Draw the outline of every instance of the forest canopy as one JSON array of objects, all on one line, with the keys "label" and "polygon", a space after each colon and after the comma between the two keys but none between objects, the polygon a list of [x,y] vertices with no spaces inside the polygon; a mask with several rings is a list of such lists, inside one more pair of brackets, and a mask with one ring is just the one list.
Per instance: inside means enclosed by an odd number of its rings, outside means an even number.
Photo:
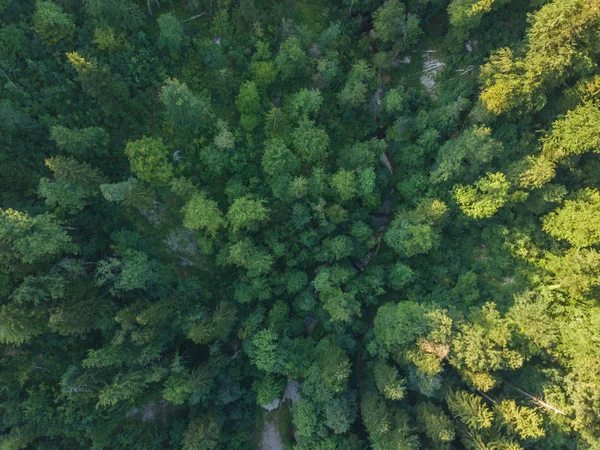
[{"label": "forest canopy", "polygon": [[0,0],[0,450],[216,449],[373,450],[600,450],[600,0]]}]

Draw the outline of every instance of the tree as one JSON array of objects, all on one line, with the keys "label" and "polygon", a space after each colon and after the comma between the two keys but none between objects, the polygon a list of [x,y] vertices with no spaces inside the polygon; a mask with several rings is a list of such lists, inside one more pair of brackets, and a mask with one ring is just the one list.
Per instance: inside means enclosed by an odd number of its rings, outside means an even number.
[{"label": "tree", "polygon": [[502,400],[495,408],[504,424],[509,428],[515,431],[522,439],[533,438],[539,438],[545,435],[545,431],[542,427],[542,419],[534,409],[520,406],[517,406],[515,400]]},{"label": "tree", "polygon": [[494,174],[489,173],[483,178],[475,182],[475,186],[455,186],[454,194],[461,210],[467,215],[474,218],[487,218],[491,217],[506,203],[510,184],[502,173],[499,172]]},{"label": "tree", "polygon": [[142,180],[161,185],[167,184],[173,173],[173,168],[171,163],[169,163],[167,157],[168,153],[168,149],[161,138],[145,137],[139,140],[128,142],[125,148],[125,154],[129,159],[132,171]]},{"label": "tree", "polygon": [[251,81],[246,81],[240,88],[239,94],[236,98],[236,105],[241,115],[240,120],[242,127],[248,131],[252,131],[259,124],[260,118],[260,97],[255,83]]},{"label": "tree", "polygon": [[198,97],[188,88],[187,84],[176,79],[169,78],[165,82],[160,92],[159,96],[161,103],[165,106],[167,119],[172,123],[187,133],[193,134],[200,130],[207,128],[212,116],[212,113],[209,101],[204,97]]},{"label": "tree", "polygon": [[422,33],[422,31],[419,26],[419,17],[413,14],[406,14],[404,5],[396,0],[388,0],[373,13],[373,25],[375,37],[386,43],[393,45],[395,52],[405,51],[415,44]]},{"label": "tree", "polygon": [[51,128],[51,137],[59,148],[75,156],[88,157],[94,155],[103,155],[107,153],[109,142],[109,135],[103,128],[95,127],[91,127],[80,129],[75,128],[71,129],[58,125]]},{"label": "tree", "polygon": [[257,404],[261,405],[265,405],[269,404],[275,400],[280,398],[284,391],[285,387],[284,380],[277,378],[270,374],[268,374],[261,379],[254,382],[252,386],[256,392],[257,398]]},{"label": "tree", "polygon": [[442,202],[437,200],[425,200],[414,210],[401,212],[396,215],[384,237],[385,242],[398,253],[404,256],[409,257],[420,254],[425,254],[438,246],[440,239],[440,232],[435,227],[445,216],[447,209],[446,205]]},{"label": "tree", "polygon": [[5,247],[11,249],[1,257],[7,264],[15,258],[25,263],[32,263],[44,259],[53,258],[65,253],[73,253],[76,249],[67,233],[53,217],[48,214],[37,215],[33,217],[26,213],[10,209],[2,209],[0,213],[0,239]]},{"label": "tree", "polygon": [[330,340],[326,338],[320,341],[316,349],[317,353],[317,359],[322,372],[322,376],[333,392],[341,392],[347,390],[347,382],[351,371],[350,366],[350,362],[346,352]]},{"label": "tree", "polygon": [[458,30],[461,37],[466,37],[470,30],[479,26],[483,16],[493,10],[506,4],[508,0],[454,0],[449,3],[448,10],[450,24]]},{"label": "tree", "polygon": [[76,52],[71,52],[66,55],[69,62],[78,74],[78,78],[84,87],[87,93],[92,97],[99,100],[106,109],[107,114],[123,113],[123,106],[128,104],[129,96],[129,92],[127,87],[120,77],[111,73],[107,67],[102,67],[92,60],[88,60],[84,58]]},{"label": "tree", "polygon": [[533,15],[530,26],[527,32],[526,51],[523,57],[514,56],[512,49],[503,48],[493,54],[487,64],[482,67],[482,74],[485,88],[481,95],[481,99],[486,108],[494,114],[505,113],[523,104],[529,110],[539,110],[546,104],[545,91],[562,84],[567,70],[589,51],[586,47],[586,36],[591,25],[600,16],[600,11],[585,0],[556,0],[545,5]]},{"label": "tree", "polygon": [[460,179],[464,181],[470,180],[474,181],[479,174],[479,170],[487,166],[493,159],[502,153],[503,147],[501,143],[492,138],[490,128],[480,127],[463,132],[457,139],[450,140],[443,144],[438,153],[435,166],[431,173],[431,180],[435,183],[454,181]]},{"label": "tree", "polygon": [[275,62],[282,79],[286,80],[303,75],[306,70],[306,65],[307,59],[305,54],[301,47],[300,41],[297,37],[293,36],[286,39],[281,45],[275,59]]},{"label": "tree", "polygon": [[247,230],[253,228],[257,225],[268,220],[269,214],[269,210],[264,205],[265,201],[261,199],[255,199],[250,196],[236,198],[227,213],[227,218],[234,232],[243,229]]},{"label": "tree", "polygon": [[357,189],[357,185],[356,176],[354,172],[342,169],[336,172],[331,178],[331,187],[335,190],[339,197],[343,201],[347,201],[352,199],[356,195]]},{"label": "tree", "polygon": [[348,75],[345,85],[338,95],[338,99],[342,105],[352,108],[357,108],[367,103],[370,91],[374,88],[376,80],[374,73],[365,60],[360,60],[352,66],[352,68]]},{"label": "tree", "polygon": [[486,404],[484,404],[481,398],[465,391],[458,391],[449,393],[446,399],[449,408],[453,415],[472,430],[475,431],[483,430],[491,427],[493,422],[493,414]]},{"label": "tree", "polygon": [[316,127],[314,121],[304,118],[299,121],[298,127],[292,132],[292,144],[298,156],[302,162],[309,164],[321,163],[328,155],[329,138],[326,132],[321,128]]},{"label": "tree", "polygon": [[600,145],[600,135],[596,128],[596,124],[600,123],[600,109],[594,103],[587,103],[570,111],[563,117],[556,120],[553,124],[551,133],[542,139],[542,150],[540,154],[535,156],[530,156],[527,160],[529,166],[521,175],[521,185],[528,188],[539,188],[553,179],[556,173],[556,169],[559,164],[571,155],[580,155],[591,151],[596,152]]},{"label": "tree", "polygon": [[75,31],[76,27],[72,17],[64,12],[62,7],[50,1],[45,1],[37,0],[36,3],[35,13],[33,15],[33,28],[43,42],[49,46],[54,45],[63,40],[70,41]]},{"label": "tree", "polygon": [[182,26],[173,13],[169,13],[159,15],[157,22],[158,22],[160,33],[158,41],[159,48],[167,48],[171,54],[176,55],[180,52],[182,45],[184,35]]},{"label": "tree", "polygon": [[482,391],[488,391],[496,385],[497,380],[491,372],[499,370],[515,369],[521,367],[525,358],[515,347],[515,334],[510,323],[499,314],[493,303],[488,303],[479,310],[474,310],[470,318],[472,322],[461,324],[459,334],[452,340],[453,346],[450,361],[459,371],[467,381]]},{"label": "tree", "polygon": [[431,442],[434,444],[435,448],[441,450],[450,448],[450,444],[455,438],[455,428],[453,423],[441,408],[430,402],[423,402],[418,404],[416,408],[417,412],[417,422],[420,428]]},{"label": "tree", "polygon": [[192,230],[203,229],[207,231],[210,235],[214,237],[220,227],[224,226],[225,222],[216,202],[207,198],[205,193],[198,193],[191,198],[182,209],[184,216],[183,223],[185,227]]},{"label": "tree", "polygon": [[258,369],[266,371],[268,373],[277,373],[280,369],[280,359],[278,353],[278,335],[270,330],[264,329],[254,335],[251,340],[251,344],[247,351],[252,362]]},{"label": "tree", "polygon": [[592,246],[600,242],[600,198],[600,192],[590,189],[579,191],[573,200],[567,200],[562,207],[542,218],[543,224],[543,230],[552,236],[557,239],[566,240],[576,248],[580,248]]},{"label": "tree", "polygon": [[272,177],[276,177],[286,174],[295,174],[299,168],[299,162],[297,157],[288,149],[283,141],[278,139],[273,139],[266,142],[264,153],[262,159],[262,166],[265,173]]},{"label": "tree", "polygon": [[183,450],[214,450],[218,449],[220,444],[221,428],[215,416],[209,414],[205,414],[202,416],[197,418],[191,422],[184,433],[183,444]]},{"label": "tree", "polygon": [[386,398],[392,400],[401,400],[405,394],[405,381],[399,378],[398,372],[395,368],[388,365],[383,360],[377,360],[373,367],[374,376],[377,387],[382,395]]}]

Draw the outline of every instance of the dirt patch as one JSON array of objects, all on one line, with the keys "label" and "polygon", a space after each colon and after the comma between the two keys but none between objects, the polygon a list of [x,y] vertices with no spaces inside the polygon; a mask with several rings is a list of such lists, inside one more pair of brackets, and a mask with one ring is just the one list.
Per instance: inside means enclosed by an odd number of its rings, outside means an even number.
[{"label": "dirt patch", "polygon": [[264,414],[264,419],[263,428],[261,436],[260,447],[261,450],[284,450],[284,446],[282,438],[280,434],[279,419],[279,415],[277,411]]}]

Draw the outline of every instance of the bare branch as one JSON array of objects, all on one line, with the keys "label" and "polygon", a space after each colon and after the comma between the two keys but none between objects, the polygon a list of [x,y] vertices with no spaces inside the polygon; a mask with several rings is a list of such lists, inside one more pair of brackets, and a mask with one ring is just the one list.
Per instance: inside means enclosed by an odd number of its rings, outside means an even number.
[{"label": "bare branch", "polygon": [[198,14],[187,19],[182,22],[185,23],[192,20],[199,18],[207,14],[207,12],[203,12],[199,14]]}]

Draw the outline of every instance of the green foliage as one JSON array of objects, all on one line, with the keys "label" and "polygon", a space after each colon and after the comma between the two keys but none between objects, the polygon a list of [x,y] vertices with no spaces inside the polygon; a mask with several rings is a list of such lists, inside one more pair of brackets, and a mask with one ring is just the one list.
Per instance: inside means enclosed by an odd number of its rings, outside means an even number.
[{"label": "green foliage", "polygon": [[378,360],[373,367],[375,382],[381,394],[388,399],[393,400],[401,400],[405,394],[404,380],[400,379],[396,369],[387,365],[384,361]]},{"label": "green foliage", "polygon": [[600,224],[600,193],[595,190],[587,189],[578,193],[574,200],[567,200],[562,207],[543,218],[543,230],[555,238],[561,240],[566,240],[575,247],[580,248],[592,246],[600,242],[600,229],[597,228]]},{"label": "green foliage", "polygon": [[202,229],[207,231],[210,235],[215,236],[219,228],[226,224],[216,202],[206,198],[206,195],[202,193],[197,193],[186,204],[182,210],[184,216],[183,223],[186,228],[193,230]]},{"label": "green foliage", "polygon": [[306,64],[307,60],[305,52],[302,50],[300,42],[297,37],[292,36],[283,41],[275,58],[275,63],[282,79],[285,80],[300,76],[306,71]]},{"label": "green foliage", "polygon": [[131,170],[142,180],[163,185],[169,181],[173,173],[173,168],[172,164],[168,162],[168,149],[161,138],[145,137],[136,141],[128,142],[125,148],[125,154],[128,158],[131,166]]},{"label": "green foliage", "polygon": [[54,45],[63,40],[70,41],[75,33],[76,27],[71,16],[65,13],[62,7],[50,1],[42,1],[38,0],[36,3],[35,12],[33,16],[33,28],[43,42],[47,45]]},{"label": "green foliage", "polygon": [[158,46],[162,48],[163,47],[168,49],[170,53],[174,55],[178,54],[181,50],[183,38],[183,27],[172,13],[166,13],[159,16],[157,20],[160,32],[158,42]]},{"label": "green foliage", "polygon": [[474,186],[459,186],[455,187],[455,194],[456,200],[463,212],[467,215],[474,218],[485,218],[492,217],[506,202],[510,185],[503,173],[497,173],[493,174],[488,174],[476,182]]},{"label": "green foliage", "polygon": [[493,414],[480,397],[465,391],[450,392],[447,398],[448,406],[453,415],[459,419],[464,424],[472,430],[477,431],[492,427],[493,418]]},{"label": "green foliage", "polygon": [[267,220],[269,215],[269,210],[264,205],[264,200],[260,199],[254,199],[250,196],[245,196],[236,199],[230,207],[226,216],[234,232],[243,229],[250,229]]},{"label": "green foliage", "polygon": [[321,128],[316,127],[313,121],[304,118],[300,120],[298,127],[292,132],[292,139],[293,145],[301,161],[308,164],[316,164],[322,162],[327,156],[327,150],[329,146],[329,138],[326,132]]},{"label": "green foliage", "polygon": [[57,147],[75,156],[89,157],[95,154],[102,155],[107,153],[109,142],[109,134],[102,128],[96,127],[92,127],[81,129],[71,129],[61,126],[54,126],[51,130],[51,137],[56,143]]},{"label": "green foliage", "polygon": [[450,419],[441,408],[430,402],[425,402],[417,404],[417,420],[419,427],[433,444],[436,449],[446,449],[450,447],[450,443],[455,440],[455,429],[454,425]]},{"label": "green foliage", "polygon": [[413,14],[405,14],[405,6],[396,0],[389,0],[374,12],[373,19],[374,21],[373,25],[376,38],[386,43],[391,44],[399,51],[405,51],[414,45],[422,33],[422,31],[419,26],[419,18]]},{"label": "green foliage", "polygon": [[176,79],[169,78],[165,82],[160,92],[159,99],[166,109],[166,114],[169,121],[189,133],[194,133],[200,129],[206,128],[211,117],[211,109],[209,101],[203,97],[198,97],[188,88],[187,84]]},{"label": "green foliage", "polygon": [[[390,0],[271,2],[262,1],[0,0],[0,447],[42,449],[245,449],[263,446],[275,430],[286,447],[302,450],[600,449],[600,306],[600,228],[600,101],[598,0]],[[258,404],[281,405],[267,414]]]},{"label": "green foliage", "polygon": [[32,217],[29,214],[11,209],[2,209],[0,213],[0,239],[3,243],[4,249],[1,262],[7,264],[15,258],[26,263],[31,263],[44,259],[55,257],[65,253],[70,253],[74,250],[70,237],[67,233],[52,216],[45,214]]},{"label": "green foliage", "polygon": [[257,398],[257,404],[261,405],[268,404],[281,397],[285,387],[284,380],[277,378],[270,374],[268,374],[260,380],[256,380],[253,384],[253,388],[256,392]]}]

